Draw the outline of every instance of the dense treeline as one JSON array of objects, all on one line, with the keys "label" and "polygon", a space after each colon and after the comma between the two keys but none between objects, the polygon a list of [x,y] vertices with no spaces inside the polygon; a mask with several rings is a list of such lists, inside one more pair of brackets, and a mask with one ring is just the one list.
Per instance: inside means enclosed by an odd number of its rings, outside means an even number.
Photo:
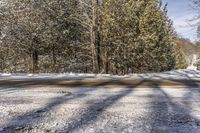
[{"label": "dense treeline", "polygon": [[163,6],[160,1],[156,0],[69,0],[7,0],[5,1],[1,0],[0,7],[0,71],[19,72],[80,72],[91,73],[89,72],[100,73],[123,74],[134,72],[159,72],[174,69],[178,66],[177,63],[182,63],[182,53],[176,43],[176,36],[170,20],[167,16],[167,5]]},{"label": "dense treeline", "polygon": [[[195,55],[200,58],[200,45],[198,43],[200,42],[192,42],[188,39],[183,38],[179,38],[177,42],[177,48],[178,46],[181,50],[182,54],[177,55],[180,57],[178,58],[180,58],[184,57],[186,60],[186,62],[181,62],[184,61],[179,59],[178,63],[179,62],[180,62],[178,66],[177,64],[177,67],[181,68],[185,66],[187,67],[188,65],[192,65],[191,64],[194,59],[193,60],[194,56]],[[198,60],[196,63],[198,64]]]}]

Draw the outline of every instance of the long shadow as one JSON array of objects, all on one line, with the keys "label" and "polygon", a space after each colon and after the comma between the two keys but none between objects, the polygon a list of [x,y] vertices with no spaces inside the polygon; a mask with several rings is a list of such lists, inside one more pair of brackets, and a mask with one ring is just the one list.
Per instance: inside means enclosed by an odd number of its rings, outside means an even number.
[{"label": "long shadow", "polygon": [[[193,85],[199,86],[200,84],[200,80],[188,79],[170,79],[157,76],[151,76],[153,77],[149,77],[149,79],[144,79],[146,78],[140,79],[127,79],[125,80],[121,79],[117,79],[99,80],[52,80],[30,81],[0,81],[0,86],[2,87],[0,91],[2,92],[7,90],[10,88],[23,88],[28,87],[26,88],[37,87],[45,86],[70,87],[93,87],[100,86],[105,85],[103,86],[116,85],[121,86],[125,85],[127,86],[131,85],[135,85],[141,81],[145,81],[143,85],[144,86],[149,87],[149,84],[150,86],[152,82],[161,82],[166,85],[168,86],[171,85],[178,85],[187,84],[191,86],[195,86]],[[160,78],[158,79],[152,79],[150,78],[155,77]]]},{"label": "long shadow", "polygon": [[[193,96],[192,98],[193,94],[199,94],[200,96],[200,83],[199,85],[200,80],[194,80],[186,74],[183,74],[179,72],[178,72],[175,74],[179,76],[183,76],[188,80],[180,80],[168,79],[168,80],[175,82],[181,83],[184,88],[185,89],[189,92],[184,95],[182,100],[188,100],[188,101],[193,98]],[[200,75],[200,71],[199,73],[195,71],[193,72],[192,70],[191,74],[194,74],[195,73]],[[167,80],[165,79],[167,78],[157,77],[163,80]]]},{"label": "long shadow", "polygon": [[40,122],[45,116],[44,114],[49,112],[60,105],[61,104],[65,102],[69,102],[70,100],[79,99],[83,98],[87,96],[85,93],[97,90],[94,88],[95,89],[88,88],[90,89],[85,89],[84,93],[83,94],[76,94],[76,92],[74,92],[75,95],[69,93],[65,95],[61,96],[51,99],[51,102],[46,105],[45,106],[35,110],[33,110],[24,114],[17,116],[11,119],[10,121],[6,122],[7,124],[3,126],[5,127],[3,131],[4,132],[15,132],[15,128],[18,126],[26,127],[27,125],[29,126],[33,126],[35,124]]},{"label": "long shadow", "polygon": [[[164,81],[169,82],[175,85],[175,84],[180,85],[183,87],[186,87],[187,89],[194,88],[199,88],[199,89],[196,90],[200,92],[200,84],[200,79],[194,79],[189,76],[187,75],[189,74],[178,72],[178,71],[173,74],[170,73],[169,76],[172,75],[179,76],[177,77],[182,77],[185,79],[177,79],[164,77],[157,75],[153,75],[149,77],[150,79],[155,78],[161,79],[158,81]],[[195,73],[199,75],[200,78],[200,71],[199,73],[195,71],[190,73],[194,74]],[[145,79],[142,75],[141,78]],[[161,82],[157,82],[160,83],[161,86]]]},{"label": "long shadow", "polygon": [[[140,75],[140,78],[145,79],[146,79],[147,76],[149,79],[156,78],[160,79],[160,81],[164,80],[172,82],[179,84],[183,88],[187,90],[187,92],[181,99],[181,104],[172,100],[170,96],[162,89],[161,88],[161,83],[159,82],[154,82],[154,92],[159,92],[163,95],[161,96],[154,96],[151,106],[152,106],[151,111],[152,113],[149,114],[149,117],[151,117],[151,119],[149,123],[151,123],[151,132],[181,132],[200,132],[200,120],[194,117],[191,113],[192,113],[191,100],[193,100],[193,94],[200,94],[200,86],[199,81],[200,73],[195,71],[189,72],[189,74],[196,74],[192,78],[188,75],[188,71],[187,73],[178,72],[178,71],[174,73],[165,73],[170,75],[168,76],[170,77],[155,74],[149,75]],[[177,80],[175,76],[176,76],[186,79],[184,80],[179,80],[177,77]],[[184,129],[185,127],[183,126],[189,126],[190,129]],[[174,79],[169,76],[173,75]],[[198,78],[194,80],[193,78]],[[171,87],[175,87],[177,86],[173,86]],[[190,124],[193,123],[193,125]],[[198,129],[195,128],[198,127]],[[158,100],[160,99],[161,101]],[[192,126],[197,126],[195,127]]]},{"label": "long shadow", "polygon": [[143,83],[141,82],[134,86],[130,86],[126,87],[126,89],[118,94],[109,96],[101,100],[96,102],[88,107],[84,113],[83,112],[81,116],[76,116],[72,118],[68,121],[73,121],[69,124],[70,123],[66,123],[65,127],[61,127],[63,128],[58,129],[58,132],[62,132],[71,133],[76,132],[77,129],[80,129],[84,127],[84,126],[88,126],[91,122],[96,122],[98,120],[98,116],[99,116],[108,108],[119,101],[122,98],[134,91],[134,88]]},{"label": "long shadow", "polygon": [[[109,79],[89,80],[81,79],[73,80],[57,79],[53,79],[47,80],[49,79],[33,80],[10,80],[0,81],[0,95],[3,95],[12,93],[16,92],[20,90],[27,90],[32,88],[35,87],[53,86],[60,87],[90,87],[109,86],[132,86],[136,85],[143,80],[131,80],[131,81],[119,79],[113,78]],[[145,81],[148,82],[150,81]]]},{"label": "long shadow", "polygon": [[[104,85],[132,85],[136,84],[142,80],[146,80],[145,82],[158,82],[154,79],[158,77],[158,80],[166,80],[165,83],[168,79],[168,85],[173,83],[173,85],[179,85],[183,84],[187,86],[194,87],[199,87],[200,83],[200,72],[191,70],[191,71],[182,72],[182,71],[166,72],[162,73],[144,74],[140,74],[138,77],[142,78],[140,79],[131,79],[131,77],[125,79],[112,77],[108,79],[96,79],[96,81],[94,76],[89,76],[77,78],[67,78],[59,79],[61,78],[49,79],[42,78],[36,79],[30,79],[23,79],[19,80],[11,79],[0,80],[0,87],[0,92],[8,92],[12,93],[12,91],[16,91],[17,89],[16,88],[34,87],[41,86],[55,86],[74,87],[94,87]],[[179,78],[173,79],[177,76],[182,78],[184,79],[177,79]],[[194,75],[192,78],[188,74]],[[133,80],[128,82],[127,83],[128,80]],[[149,86],[149,83],[148,84],[147,86]],[[193,79],[196,78],[198,79]]]},{"label": "long shadow", "polygon": [[122,79],[110,78],[112,79],[104,80],[93,80],[89,81],[84,79],[71,80],[59,79],[53,79],[47,80],[49,79],[35,80],[18,80],[14,81],[10,80],[4,81],[0,81],[0,95],[4,95],[14,93],[23,90],[31,90],[32,88],[39,87],[43,87],[47,86],[54,87],[91,87],[97,87],[104,86],[104,87],[113,85],[122,86],[127,86],[131,85],[133,86],[142,80],[139,81],[129,82],[121,80]]},{"label": "long shadow", "polygon": [[3,95],[12,93],[16,92],[20,90],[25,90],[30,89],[34,87],[48,86],[65,87],[90,87],[94,86],[94,87],[108,84],[111,82],[109,81],[103,81],[100,83],[91,82],[91,84],[87,83],[84,78],[80,78],[80,79],[73,80],[69,79],[37,79],[19,80],[6,80],[0,81],[0,92],[1,93],[0,95]]},{"label": "long shadow", "polygon": [[[161,97],[155,96],[152,102],[151,114],[150,112],[149,117],[151,117],[150,121],[151,125],[151,132],[168,132],[166,133],[175,132],[181,132],[197,131],[196,128],[191,125],[191,123],[194,123],[196,127],[200,125],[200,120],[192,116],[191,112],[192,108],[189,107],[174,101],[172,99],[159,85],[159,84],[156,83],[154,89],[155,93],[156,91],[161,93]],[[160,99],[161,101],[158,100]]]},{"label": "long shadow", "polygon": [[[98,116],[102,114],[105,109],[108,108],[115,103],[120,99],[128,94],[134,90],[130,89],[126,89],[126,91],[121,94],[108,97],[88,107],[87,111],[84,113],[79,117],[77,115],[77,119],[73,118],[69,121],[73,121],[71,124],[66,126],[59,130],[59,131],[70,132],[75,132],[76,130],[88,125],[91,122],[95,122],[98,118]],[[159,103],[159,98],[158,98],[153,101],[152,102],[152,112],[151,116],[155,116],[154,117],[150,123],[152,124],[151,127],[157,126],[157,127],[161,126],[165,126],[167,125],[169,127],[171,123],[169,120],[175,118],[170,118],[171,116],[169,114],[168,110],[169,106],[173,108],[171,109],[174,111],[182,111],[184,107],[173,102],[167,94],[161,89],[160,88],[159,82],[151,81],[147,82],[150,83],[149,86],[150,87],[154,87],[154,91],[158,91],[162,93],[162,97],[160,98],[163,98],[168,101],[160,102]],[[190,82],[186,82],[187,86],[194,87],[199,85],[194,81]],[[192,115],[188,115],[187,118],[191,120],[196,120],[194,121],[198,122],[198,119],[194,118]],[[149,80],[142,80],[144,81],[140,83],[133,87],[135,87],[140,85],[143,83],[148,81]],[[157,132],[158,130],[156,130],[153,128],[152,127],[152,132]],[[173,80],[171,81],[176,82],[181,82],[182,85],[182,83],[181,81]],[[164,129],[163,130],[164,131],[168,130],[168,128]],[[161,128],[160,131],[162,131]]]},{"label": "long shadow", "polygon": [[[52,99],[50,103],[46,105],[45,106],[35,110],[33,110],[22,115],[17,116],[8,121],[6,125],[3,125],[4,129],[3,132],[15,132],[16,125],[17,126],[21,126],[23,127],[30,126],[28,127],[33,126],[41,121],[45,117],[45,113],[46,114],[60,105],[65,102],[69,102],[70,100],[79,99],[86,97],[88,92],[94,91],[98,89],[98,85],[96,88],[90,88],[84,91],[83,93],[75,95],[70,96],[70,94],[67,94],[63,96],[57,97]],[[103,100],[96,104],[98,105],[105,103],[104,104],[106,105],[103,105],[102,109],[107,107],[111,105],[121,98],[126,95],[134,89],[131,88],[127,88],[129,89],[124,90],[122,94],[114,95]],[[99,107],[95,104],[88,109],[91,110],[92,110],[97,107]],[[86,114],[82,117],[86,117],[88,115]],[[102,86],[105,84],[101,83]],[[107,83],[106,81],[105,85]],[[140,84],[139,82],[138,86]],[[76,94],[76,92],[73,93]],[[96,112],[98,110],[97,108]],[[132,87],[134,87],[133,85]],[[83,120],[82,118],[81,120]],[[109,101],[111,102],[108,102]]]},{"label": "long shadow", "polygon": [[[72,83],[71,80],[57,79],[36,79],[20,80],[4,80],[0,81],[0,95],[2,95],[14,93],[18,91],[30,89],[34,87],[52,86],[63,87],[81,87],[82,83],[82,80],[84,80],[84,78],[80,79],[78,79],[73,81]],[[63,81],[67,81],[70,83],[66,84],[59,84],[59,82],[65,82]]]},{"label": "long shadow", "polygon": [[194,79],[200,79],[200,71],[195,71],[191,70],[189,71],[176,71],[170,72],[156,73],[152,73],[142,74],[136,75],[139,77],[143,79],[151,79],[156,77],[162,79],[179,79],[177,78],[186,79],[184,80],[188,79],[188,80],[193,78]]},{"label": "long shadow", "polygon": [[[159,82],[155,81],[151,81],[141,80],[141,82],[135,82],[131,84],[131,83],[118,80],[113,81],[109,80],[110,81],[104,81],[92,84],[90,87],[95,86],[97,86],[93,89],[89,89],[84,92],[88,92],[96,90],[99,86],[118,84],[117,85],[127,86],[127,90],[126,88],[121,94],[113,95],[110,96],[102,100],[101,100],[94,104],[88,107],[87,111],[83,113],[79,119],[80,120],[76,120],[72,119],[73,122],[74,123],[66,127],[63,127],[63,129],[58,129],[61,131],[71,132],[75,131],[78,127],[83,127],[90,123],[92,121],[96,121],[98,117],[98,116],[102,114],[104,110],[108,108],[122,98],[130,93],[134,90],[133,88],[137,87],[144,83],[144,82],[148,82],[148,85],[154,86],[155,90],[162,92],[163,96],[163,98],[167,100],[169,102],[165,103],[164,101],[162,106],[159,105],[161,104],[155,104],[157,100],[153,101],[152,116],[154,115],[155,116],[152,123],[152,127],[158,123],[160,122],[161,126],[165,124],[167,124],[167,126],[171,126],[172,123],[169,121],[160,121],[163,120],[167,120],[169,119],[173,121],[175,118],[175,116],[170,116],[166,114],[170,113],[168,111],[169,106],[175,111],[185,109],[185,107],[174,102],[171,99],[160,87],[160,86]],[[83,94],[76,95],[72,97],[68,97],[68,93],[67,95],[59,97],[52,99],[52,102],[51,102],[45,106],[39,109],[31,111],[22,115],[15,117],[6,124],[4,130],[6,132],[14,132],[15,125],[17,120],[22,122],[22,124],[28,125],[28,124],[32,125],[36,122],[40,121],[44,118],[43,114],[52,110],[61,104],[68,101],[79,98],[83,98],[87,95]],[[199,88],[199,82],[192,80],[188,82],[184,82],[172,79],[172,81],[177,82],[179,82],[189,88],[191,87],[195,87]],[[16,84],[16,87],[24,86],[28,86],[33,84],[38,85],[38,82],[33,82],[29,82],[24,84]],[[195,121],[198,125],[199,122],[198,119],[194,118],[189,112],[189,115],[187,115],[187,119]],[[81,86],[83,83],[80,81],[76,81],[71,84],[72,87]],[[43,85],[49,85],[49,81],[45,81],[41,83],[45,84]],[[67,87],[65,83],[56,83],[59,85]],[[50,81],[50,84],[54,84],[57,82],[61,82],[59,81]],[[27,118],[32,119],[29,123],[25,123],[23,122],[27,122]],[[153,113],[157,112],[157,114],[156,115]],[[190,110],[186,108],[186,111]]]}]

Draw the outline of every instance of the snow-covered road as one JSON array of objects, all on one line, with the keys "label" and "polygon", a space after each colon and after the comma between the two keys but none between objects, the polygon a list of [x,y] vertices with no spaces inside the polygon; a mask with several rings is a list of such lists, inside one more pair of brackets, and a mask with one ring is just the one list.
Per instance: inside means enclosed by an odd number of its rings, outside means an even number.
[{"label": "snow-covered road", "polygon": [[111,76],[98,76],[91,75],[88,77],[83,76],[80,78],[62,77],[52,78],[52,76],[28,78],[29,77],[20,77],[2,74],[0,77],[0,133],[11,133],[15,132],[34,133],[60,132],[73,133],[174,133],[178,132],[185,133],[200,133],[200,75],[199,71],[182,71],[178,73],[168,72],[168,77],[166,73],[160,74],[150,74],[130,75],[125,77]]}]

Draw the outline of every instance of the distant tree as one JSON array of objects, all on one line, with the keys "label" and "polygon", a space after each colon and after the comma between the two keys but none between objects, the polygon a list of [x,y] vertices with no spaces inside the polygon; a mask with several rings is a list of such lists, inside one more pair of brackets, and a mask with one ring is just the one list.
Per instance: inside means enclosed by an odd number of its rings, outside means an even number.
[{"label": "distant tree", "polygon": [[187,59],[186,55],[185,55],[182,47],[184,47],[180,45],[182,45],[181,41],[178,40],[176,43],[176,49],[175,47],[176,57],[176,69],[183,69],[187,68],[188,64],[189,65],[186,60]]},{"label": "distant tree", "polygon": [[197,36],[200,40],[200,24],[197,29]]},{"label": "distant tree", "polygon": [[[200,0],[192,0],[193,2],[193,9],[197,11],[199,13],[197,17],[196,16],[195,20],[200,20],[200,4]],[[200,21],[197,23],[197,36],[200,40]]]}]

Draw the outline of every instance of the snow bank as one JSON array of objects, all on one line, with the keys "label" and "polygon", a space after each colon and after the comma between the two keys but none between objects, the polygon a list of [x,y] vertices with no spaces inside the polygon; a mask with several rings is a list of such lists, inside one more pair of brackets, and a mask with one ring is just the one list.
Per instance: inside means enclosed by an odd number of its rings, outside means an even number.
[{"label": "snow bank", "polygon": [[186,69],[189,70],[197,70],[197,66],[191,65],[193,66],[190,66]]},{"label": "snow bank", "polygon": [[153,73],[135,74],[130,74],[122,76],[106,74],[92,74],[74,73],[59,73],[61,74],[55,73],[42,73],[38,74],[24,73],[0,73],[0,79],[69,79],[73,80],[93,79],[125,79],[129,78],[140,79],[192,79],[200,79],[200,71],[196,70],[173,70],[175,71],[171,71],[160,73]]},{"label": "snow bank", "polygon": [[79,79],[94,78],[94,79],[97,78],[101,78],[105,77],[104,78],[112,76],[109,74],[92,74],[76,73],[41,73],[37,74],[27,73],[0,73],[0,79],[42,79],[40,78],[45,79]]},{"label": "snow bank", "polygon": [[200,71],[196,70],[190,70],[186,69],[188,70],[175,70],[166,72],[158,73],[154,73],[138,74],[131,74],[127,75],[131,78],[132,77],[144,79],[199,79],[200,77]]}]

